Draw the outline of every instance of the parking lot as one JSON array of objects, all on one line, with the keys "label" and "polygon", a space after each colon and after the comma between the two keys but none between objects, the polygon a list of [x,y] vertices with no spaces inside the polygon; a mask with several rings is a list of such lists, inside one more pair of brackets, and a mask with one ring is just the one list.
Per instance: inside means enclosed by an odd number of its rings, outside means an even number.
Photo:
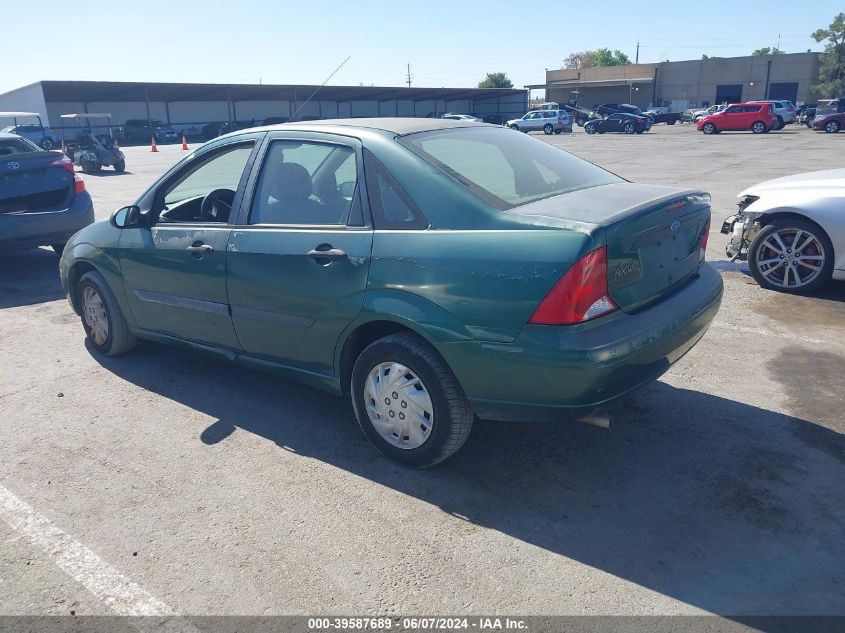
[{"label": "parking lot", "polygon": [[[183,614],[608,614],[845,615],[845,399],[842,387],[845,370],[845,283],[836,283],[816,297],[797,297],[760,290],[743,264],[726,262],[720,222],[735,209],[735,194],[756,182],[797,172],[845,166],[845,134],[819,134],[794,126],[770,134],[730,133],[707,137],[688,125],[659,125],[643,136],[574,134],[539,137],[635,181],[702,188],[712,194],[713,216],[707,257],[724,274],[725,294],[720,314],[700,343],[659,381],[618,403],[609,430],[574,423],[557,425],[477,423],[463,451],[433,470],[413,471],[384,460],[363,438],[347,400],[198,354],[145,342],[132,355],[104,358],[89,351],[78,319],[62,295],[53,252],[43,249],[0,257],[0,520],[0,614],[178,613]],[[178,145],[125,148],[127,171],[85,176],[99,219],[133,200],[165,169],[186,154]],[[61,530],[61,539],[37,539],[52,530]]]}]

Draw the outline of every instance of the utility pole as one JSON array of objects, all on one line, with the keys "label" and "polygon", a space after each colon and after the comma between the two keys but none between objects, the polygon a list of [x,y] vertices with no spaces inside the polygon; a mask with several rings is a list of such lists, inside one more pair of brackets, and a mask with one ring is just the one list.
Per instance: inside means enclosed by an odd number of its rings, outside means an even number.
[{"label": "utility pole", "polygon": [[411,87],[412,82],[412,78],[410,68],[410,64],[408,64],[407,67],[407,71],[406,82],[409,88],[410,87]]},{"label": "utility pole", "polygon": [[638,63],[639,56],[640,42],[638,41],[636,46],[636,50],[635,63],[639,64]]},{"label": "utility pole", "polygon": [[778,51],[780,51],[781,33],[778,34],[778,39],[776,49]]}]

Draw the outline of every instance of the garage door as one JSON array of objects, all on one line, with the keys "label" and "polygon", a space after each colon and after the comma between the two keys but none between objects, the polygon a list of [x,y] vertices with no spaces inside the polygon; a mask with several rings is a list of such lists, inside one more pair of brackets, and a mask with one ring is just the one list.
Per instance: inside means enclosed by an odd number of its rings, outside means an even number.
[{"label": "garage door", "polygon": [[798,82],[785,82],[781,83],[771,83],[770,86],[768,99],[775,100],[787,100],[794,103],[797,99],[798,87]]},{"label": "garage door", "polygon": [[720,104],[724,102],[729,103],[737,103],[742,102],[742,84],[738,84],[734,85],[717,85],[716,92],[715,104]]}]

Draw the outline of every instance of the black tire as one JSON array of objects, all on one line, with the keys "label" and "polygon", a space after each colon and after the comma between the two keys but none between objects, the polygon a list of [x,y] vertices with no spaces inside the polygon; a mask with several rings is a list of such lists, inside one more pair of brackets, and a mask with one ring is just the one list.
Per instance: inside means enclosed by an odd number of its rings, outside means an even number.
[{"label": "black tire", "polygon": [[706,122],[702,127],[701,131],[705,134],[709,135],[714,134],[718,131],[715,125],[711,122]]},{"label": "black tire", "polygon": [[510,128],[514,130],[519,130],[519,128],[517,124],[513,124],[509,126],[511,127]]},{"label": "black tire", "polygon": [[[748,256],[749,267],[753,277],[761,287],[771,290],[800,294],[815,291],[829,282],[831,278],[834,264],[834,253],[832,244],[830,239],[821,227],[810,221],[798,218],[784,218],[776,220],[759,231],[749,247]],[[813,235],[822,247],[822,253],[810,253],[811,256],[823,255],[821,270],[816,277],[804,285],[794,288],[788,288],[783,285],[784,275],[775,270],[770,271],[769,266],[760,263],[768,261],[772,255],[770,248],[767,244],[774,244],[775,240],[769,240],[775,233],[788,234],[797,231],[801,231],[802,235],[799,241],[804,242],[804,235]],[[802,267],[801,272],[807,272],[808,268]],[[771,283],[772,275],[777,283]],[[770,274],[764,274],[764,270]]]},{"label": "black tire", "polygon": [[586,122],[586,120],[582,118],[577,118],[576,121],[576,125],[578,125],[580,127],[584,127]]},{"label": "black tire", "polygon": [[596,125],[591,123],[589,123],[584,126],[585,133],[590,134],[595,134],[597,131]]},{"label": "black tire", "polygon": [[784,128],[785,127],[785,123],[782,117],[778,115],[776,119],[776,123],[774,127],[775,130],[780,130]]},{"label": "black tire", "polygon": [[826,123],[824,129],[826,133],[838,133],[841,128],[840,122],[834,120]]},{"label": "black tire", "polygon": [[673,126],[678,122],[675,120],[668,120],[667,123],[667,125]]},{"label": "black tire", "polygon": [[557,130],[554,131],[555,134],[558,135],[562,133],[563,131],[562,127],[561,129]]},{"label": "black tire", "polygon": [[115,172],[124,172],[125,170],[125,160],[120,160],[116,162],[115,162],[113,166]]},{"label": "black tire", "polygon": [[91,161],[83,159],[81,163],[82,171],[87,174],[95,173],[99,171],[101,167],[98,161]]},{"label": "black tire", "polygon": [[[380,452],[391,459],[406,465],[419,468],[428,467],[441,462],[456,452],[464,443],[469,435],[474,417],[469,403],[457,379],[437,351],[418,336],[408,333],[390,335],[376,341],[363,350],[355,362],[351,378],[351,395],[356,417],[364,433]],[[428,437],[421,445],[415,448],[400,448],[385,440],[370,420],[366,407],[364,390],[366,381],[372,370],[380,364],[387,362],[399,362],[419,377],[428,392],[433,409],[432,424]]]},{"label": "black tire", "polygon": [[632,123],[628,123],[623,126],[623,132],[626,134],[630,135],[635,133],[636,131],[636,126]]},{"label": "black tire", "polygon": [[66,244],[66,242],[62,242],[60,243],[55,243],[50,245],[51,247],[58,256],[61,257],[63,251]]},{"label": "black tire", "polygon": [[554,128],[552,124],[545,124],[543,128],[543,132],[547,135],[550,135],[554,132]]},{"label": "black tire", "polygon": [[755,134],[760,134],[768,132],[768,127],[761,121],[755,121],[751,127],[751,131]]},{"label": "black tire", "polygon": [[54,145],[53,140],[48,137],[43,137],[39,144],[41,148],[48,151],[53,149]]},{"label": "black tire", "polygon": [[[77,305],[80,311],[84,330],[91,345],[99,352],[105,355],[112,356],[126,353],[136,346],[138,340],[130,331],[124,316],[113,293],[102,275],[96,271],[90,271],[82,275],[77,285]],[[97,343],[92,333],[92,329],[86,321],[84,295],[87,288],[92,289],[100,298],[108,327],[108,332],[104,341]]]}]

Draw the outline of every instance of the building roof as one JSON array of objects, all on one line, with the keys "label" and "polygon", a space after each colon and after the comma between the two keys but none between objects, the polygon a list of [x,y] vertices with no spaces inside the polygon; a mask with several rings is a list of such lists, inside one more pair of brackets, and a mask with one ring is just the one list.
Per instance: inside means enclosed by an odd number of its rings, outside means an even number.
[{"label": "building roof", "polygon": [[472,121],[434,118],[387,117],[371,118],[331,119],[280,124],[266,127],[273,129],[321,129],[337,127],[349,127],[364,128],[380,130],[400,135],[443,129],[473,127],[489,127],[489,124]]},{"label": "building roof", "polygon": [[330,101],[362,100],[381,101],[405,100],[416,101],[435,99],[459,100],[464,99],[485,99],[525,94],[524,89],[388,87],[362,86],[332,86],[302,85],[173,83],[149,82],[60,81],[40,81],[44,96],[47,102],[80,101],[89,102],[163,101],[261,101],[265,100],[296,101],[303,102],[318,90],[319,100]]},{"label": "building roof", "polygon": [[638,78],[623,78],[599,80],[589,80],[573,79],[553,81],[544,84],[528,85],[524,87],[530,89],[561,89],[569,87],[601,87],[624,86],[642,83],[649,83],[653,82],[653,77],[642,77]]}]

